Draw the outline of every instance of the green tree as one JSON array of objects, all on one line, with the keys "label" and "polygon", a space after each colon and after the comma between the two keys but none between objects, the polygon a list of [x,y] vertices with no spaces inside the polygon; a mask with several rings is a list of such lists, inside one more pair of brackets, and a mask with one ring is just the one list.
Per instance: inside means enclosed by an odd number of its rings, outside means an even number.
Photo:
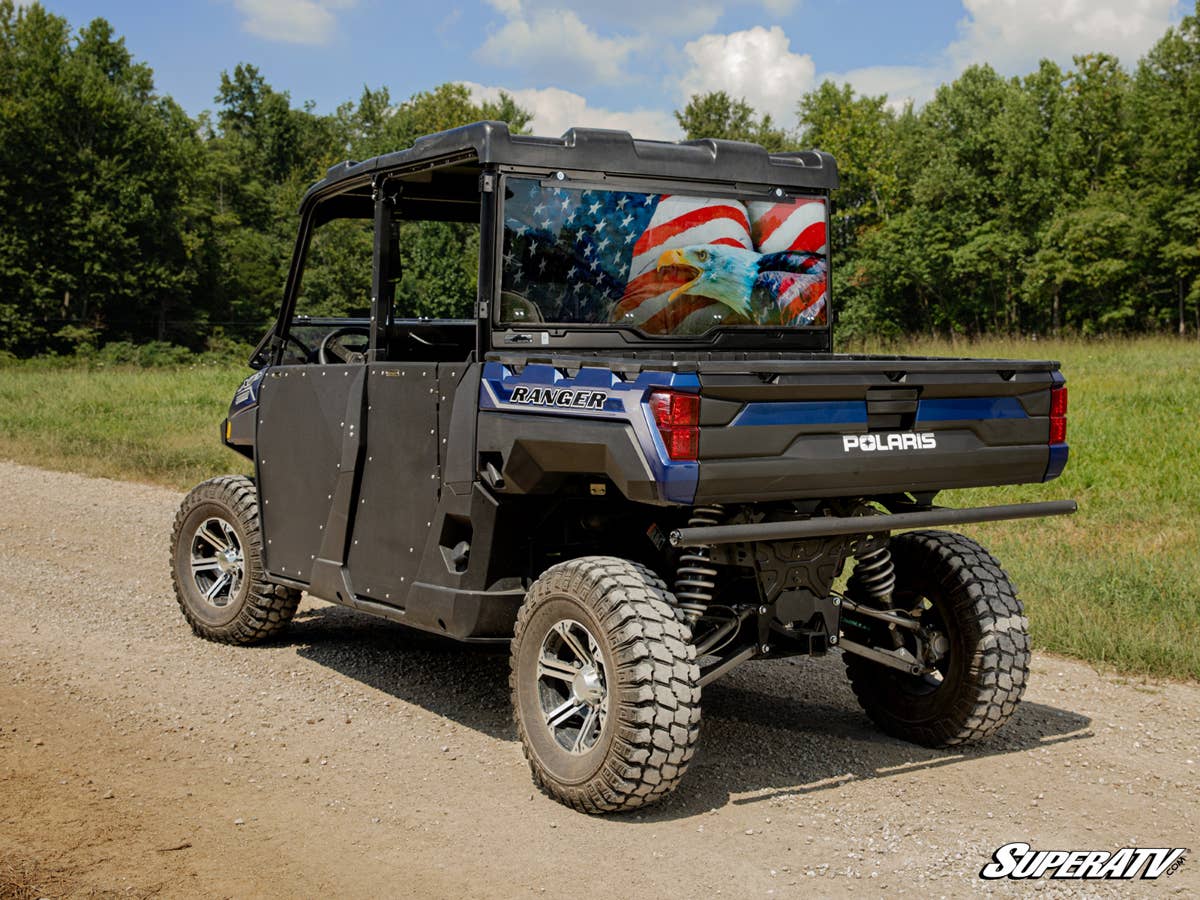
[{"label": "green tree", "polygon": [[744,99],[733,99],[724,90],[692,96],[684,109],[673,114],[688,139],[712,138],[756,143],[773,152],[792,149],[792,143],[784,130],[776,126],[769,113],[760,117]]},{"label": "green tree", "polygon": [[1055,334],[1063,327],[1087,334],[1109,331],[1148,330],[1160,324],[1144,283],[1145,258],[1140,251],[1150,238],[1150,227],[1142,211],[1127,192],[1119,191],[1099,191],[1091,194],[1085,203],[1073,209],[1065,209],[1052,219],[1029,269],[1032,286],[1051,301],[1050,322]]},{"label": "green tree", "polygon": [[0,0],[0,71],[5,89],[0,96],[0,175],[4,208],[0,233],[0,348],[26,351],[43,348],[57,331],[75,338],[86,332],[99,337],[168,338],[168,316],[189,294],[196,280],[193,223],[176,215],[187,194],[187,166],[195,160],[197,148],[189,120],[172,100],[155,95],[150,68],[135,62],[107,22],[97,18],[72,40],[68,23],[37,4],[17,10],[10,0]]},{"label": "green tree", "polygon": [[509,126],[510,132],[521,134],[529,134],[529,127],[533,117],[531,113],[518,105],[512,96],[504,91],[500,91],[497,100],[481,103],[480,110],[482,119],[505,122]]},{"label": "green tree", "polygon": [[1155,230],[1154,245],[1162,248],[1161,264],[1154,273],[1154,291],[1170,306],[1177,331],[1185,334],[1189,317],[1194,331],[1200,337],[1200,216],[1197,211],[1200,194],[1200,132],[1194,124],[1200,120],[1200,3],[1194,12],[1168,31],[1138,64],[1130,101],[1133,131],[1138,137],[1134,176],[1143,202]]},{"label": "green tree", "polygon": [[1161,248],[1164,274],[1171,280],[1177,300],[1176,328],[1181,336],[1186,334],[1189,308],[1194,315],[1192,331],[1200,336],[1200,190],[1181,194],[1170,202],[1162,203],[1165,208],[1161,218],[1152,217],[1152,244]]},{"label": "green tree", "polygon": [[[871,97],[856,96],[848,84],[839,86],[827,81],[801,99],[797,110],[802,124],[801,145],[829,151],[837,158],[840,181],[836,204],[840,216],[846,218],[844,238],[852,240],[857,231],[886,220],[900,202],[905,185],[905,174],[902,170],[903,138],[906,129],[901,127],[885,96]],[[911,116],[910,106],[904,114],[906,126]]]}]

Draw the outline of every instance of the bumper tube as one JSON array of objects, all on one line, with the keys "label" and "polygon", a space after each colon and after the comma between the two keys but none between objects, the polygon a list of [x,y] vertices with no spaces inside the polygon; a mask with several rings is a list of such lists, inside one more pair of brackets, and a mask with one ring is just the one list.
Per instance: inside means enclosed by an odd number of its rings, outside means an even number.
[{"label": "bumper tube", "polygon": [[822,517],[792,521],[685,528],[673,530],[669,537],[673,547],[690,547],[729,543],[782,540],[856,534],[876,534],[887,531],[934,526],[964,524],[1072,514],[1079,509],[1075,500],[1065,500],[956,509],[936,507],[915,512],[847,517]]}]

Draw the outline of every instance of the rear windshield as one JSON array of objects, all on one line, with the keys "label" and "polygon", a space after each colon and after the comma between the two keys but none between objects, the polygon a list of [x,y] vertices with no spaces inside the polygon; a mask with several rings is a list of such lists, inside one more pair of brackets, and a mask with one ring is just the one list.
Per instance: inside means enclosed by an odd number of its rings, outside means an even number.
[{"label": "rear windshield", "polygon": [[699,335],[718,327],[823,328],[827,322],[826,200],[818,197],[785,198],[777,202],[561,186],[552,181],[511,177],[506,179],[501,304],[501,323],[518,326],[542,323],[625,326],[653,335]]}]

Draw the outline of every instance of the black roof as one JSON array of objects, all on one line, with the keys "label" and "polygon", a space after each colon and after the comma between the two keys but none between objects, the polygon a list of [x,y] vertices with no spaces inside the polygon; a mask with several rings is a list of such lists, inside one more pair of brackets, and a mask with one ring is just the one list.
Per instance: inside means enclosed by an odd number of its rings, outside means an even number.
[{"label": "black roof", "polygon": [[572,127],[559,138],[513,135],[503,122],[485,121],[418,138],[411,147],[361,162],[349,161],[330,167],[325,178],[311,187],[306,198],[343,182],[381,171],[470,159],[483,165],[504,164],[564,170],[591,171],[646,177],[665,177],[706,182],[715,181],[798,189],[832,190],[838,186],[837,164],[831,155],[820,151],[769,153],[759,145],[726,140],[706,139],[679,142],[636,140],[626,131]]}]

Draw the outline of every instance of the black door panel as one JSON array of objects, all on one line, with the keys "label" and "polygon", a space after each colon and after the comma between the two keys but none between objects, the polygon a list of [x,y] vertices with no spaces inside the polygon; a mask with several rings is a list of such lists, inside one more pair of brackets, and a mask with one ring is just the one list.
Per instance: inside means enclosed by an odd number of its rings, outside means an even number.
[{"label": "black door panel", "polygon": [[338,536],[326,531],[342,529],[340,539],[344,544],[346,514],[351,497],[361,412],[364,364],[320,366],[306,365],[276,367],[268,371],[261,385],[256,464],[268,572],[294,581],[311,582],[314,563],[323,553],[323,546],[330,538],[333,545],[324,551],[341,557]]},{"label": "black door panel", "polygon": [[362,473],[349,558],[349,570],[356,594],[402,608],[421,561],[436,509],[440,482],[438,459],[439,437],[437,364],[431,363],[406,364],[372,364],[367,377],[367,404],[369,409],[366,433],[367,448],[362,464]]}]

